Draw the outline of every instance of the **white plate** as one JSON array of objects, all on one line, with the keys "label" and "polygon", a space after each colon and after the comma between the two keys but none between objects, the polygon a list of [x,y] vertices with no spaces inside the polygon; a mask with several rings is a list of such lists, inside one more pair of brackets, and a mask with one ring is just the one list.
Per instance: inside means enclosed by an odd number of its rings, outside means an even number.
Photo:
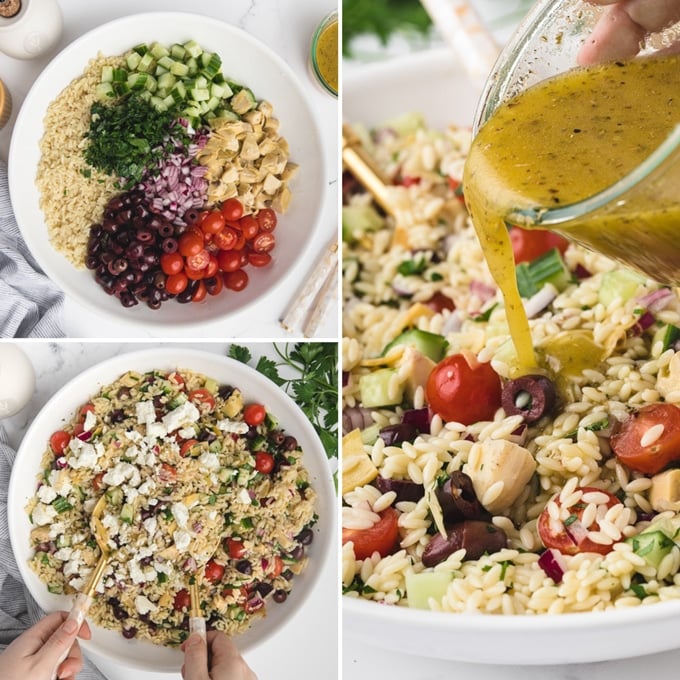
[{"label": "white plate", "polygon": [[[319,128],[308,102],[308,98],[291,69],[275,53],[242,30],[210,17],[176,12],[159,12],[127,16],[103,25],[81,36],[55,57],[36,80],[24,102],[14,127],[9,155],[9,189],[16,218],[26,243],[45,273],[71,297],[100,314],[142,327],[163,326],[194,328],[244,310],[274,288],[282,287],[304,252],[314,240],[319,228],[319,219],[326,182],[322,143]],[[249,268],[250,284],[238,294],[226,291],[201,303],[181,304],[169,300],[154,312],[142,302],[131,309],[124,308],[115,297],[107,295],[94,281],[92,272],[77,269],[50,244],[43,214],[39,207],[39,192],[35,183],[36,171],[40,156],[39,142],[43,134],[43,118],[49,105],[72,80],[83,72],[89,60],[98,54],[111,55],[121,54],[140,42],[174,43],[194,39],[204,48],[221,54],[224,74],[248,86],[258,98],[270,100],[281,123],[281,134],[289,141],[291,159],[301,167],[290,185],[293,197],[288,212],[280,218],[273,264],[265,268]]]},{"label": "white plate", "polygon": [[[668,602],[615,611],[535,616],[511,616],[430,612],[399,607],[384,606],[365,600],[342,597],[343,629],[345,644],[352,638],[385,649],[427,657],[487,664],[530,665],[592,662],[648,654],[680,647],[676,626],[680,620],[680,602]],[[429,125],[441,129],[450,123],[471,127],[479,93],[471,85],[462,68],[448,49],[439,49],[377,64],[344,69],[343,94],[343,119],[349,123],[362,122],[371,126],[398,115],[414,111],[423,113]]]},{"label": "white plate", "polygon": [[[314,528],[315,536],[308,552],[310,559],[307,569],[295,578],[293,590],[288,600],[281,605],[269,604],[267,616],[255,622],[249,630],[235,638],[242,654],[253,649],[286,624],[314,593],[319,573],[330,554],[333,543],[336,511],[336,497],[325,452],[312,426],[296,404],[276,385],[250,367],[231,359],[196,350],[165,348],[122,354],[86,370],[64,386],[47,402],[27,431],[18,450],[10,482],[8,498],[8,514],[11,544],[23,579],[33,597],[44,610],[69,609],[73,598],[50,594],[45,585],[28,566],[27,562],[31,555],[29,539],[31,524],[24,508],[34,493],[41,460],[51,433],[72,417],[77,408],[105,385],[112,382],[128,370],[144,371],[153,369],[170,370],[186,368],[238,387],[243,392],[245,401],[257,401],[265,404],[270,411],[278,417],[282,427],[297,439],[303,451],[303,461],[310,474],[311,483],[318,495],[316,511],[320,518]],[[124,639],[120,633],[94,626],[92,639],[81,643],[85,648],[120,665],[147,671],[176,673],[182,665],[183,654],[175,649],[165,648],[141,641]]]}]

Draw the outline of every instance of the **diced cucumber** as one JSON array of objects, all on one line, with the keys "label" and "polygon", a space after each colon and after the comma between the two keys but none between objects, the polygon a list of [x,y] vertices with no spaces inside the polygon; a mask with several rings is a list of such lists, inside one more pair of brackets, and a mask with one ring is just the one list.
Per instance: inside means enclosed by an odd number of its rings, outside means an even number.
[{"label": "diced cucumber", "polygon": [[388,368],[382,368],[361,376],[359,380],[359,389],[363,406],[369,408],[400,404],[403,398],[403,388],[397,389],[395,394],[390,394],[390,384],[393,378],[396,374],[396,369]]},{"label": "diced cucumber", "polygon": [[545,284],[550,283],[560,292],[564,291],[571,281],[571,275],[558,249],[554,248],[528,263],[520,263],[516,268],[516,273],[519,292],[521,297],[530,298],[542,288]]},{"label": "diced cucumber", "polygon": [[62,496],[57,496],[52,503],[52,507],[60,514],[68,511],[73,508],[73,506],[68,499]]},{"label": "diced cucumber", "polygon": [[189,69],[187,65],[181,62],[174,61],[170,67],[170,72],[177,76],[185,76],[189,74]]},{"label": "diced cucumber", "polygon": [[102,67],[101,80],[102,83],[111,83],[113,80],[113,67],[109,65]]},{"label": "diced cucumber", "polygon": [[122,507],[120,514],[120,520],[128,524],[131,524],[134,518],[134,506],[129,503],[125,503]]},{"label": "diced cucumber", "polygon": [[112,82],[126,82],[127,80],[128,74],[126,70],[121,68],[112,68]]},{"label": "diced cucumber", "polygon": [[364,444],[371,445],[376,441],[379,435],[380,430],[380,426],[377,424],[373,424],[361,430],[361,439]]},{"label": "diced cucumber", "polygon": [[170,49],[170,54],[173,59],[181,61],[184,61],[186,56],[186,49],[180,44],[173,44]]},{"label": "diced cucumber", "polygon": [[111,505],[117,506],[122,504],[124,495],[122,489],[119,487],[109,487],[105,493],[107,499]]},{"label": "diced cucumber", "polygon": [[426,127],[424,116],[420,113],[410,112],[391,119],[385,122],[383,128],[394,130],[400,136],[407,136],[414,133],[418,130]]},{"label": "diced cucumber", "polygon": [[342,207],[342,237],[344,242],[351,244],[355,242],[363,236],[366,232],[379,230],[383,227],[384,221],[375,208],[370,204],[362,205],[348,205]]},{"label": "diced cucumber", "polygon": [[183,46],[188,54],[192,57],[196,59],[201,55],[203,51],[199,44],[195,40],[191,40],[184,43]]},{"label": "diced cucumber", "polygon": [[388,344],[381,353],[383,357],[393,348],[397,346],[407,346],[412,347],[435,362],[439,362],[443,358],[449,343],[443,336],[423,330],[413,328],[403,332]]},{"label": "diced cucumber", "polygon": [[140,55],[140,56],[144,56],[149,50],[148,46],[144,43],[141,43],[133,47],[133,51]]},{"label": "diced cucumber", "polygon": [[195,88],[189,91],[189,95],[192,100],[196,102],[207,101],[210,97],[210,91],[206,88]]},{"label": "diced cucumber", "polygon": [[625,302],[634,296],[639,287],[645,280],[644,276],[632,270],[624,268],[621,268],[605,272],[602,276],[600,288],[598,292],[598,296],[600,303],[607,306],[616,299],[620,298],[622,302]]},{"label": "diced cucumber", "polygon": [[669,554],[672,548],[676,545],[673,539],[675,537],[676,531],[669,522],[658,521],[653,523],[641,533],[627,538],[626,542],[632,546],[635,553],[653,567],[657,568],[665,556]]},{"label": "diced cucumber", "polygon": [[166,72],[158,77],[157,81],[159,90],[164,92],[168,92],[174,87],[177,82],[176,77],[170,72]]},{"label": "diced cucumber", "polygon": [[149,51],[143,55],[137,67],[139,71],[150,73],[153,69],[155,62],[153,56]]},{"label": "diced cucumber", "polygon": [[156,60],[160,60],[161,58],[166,57],[170,55],[170,51],[167,47],[157,42],[155,42],[151,45],[150,52]]},{"label": "diced cucumber", "polygon": [[659,341],[662,341],[662,351],[665,351],[670,348],[675,346],[680,338],[680,328],[672,324],[666,324],[658,329],[653,338],[652,345]]},{"label": "diced cucumber", "polygon": [[146,82],[149,76],[143,72],[136,72],[134,73],[130,73],[127,80],[127,84],[131,89],[135,90],[146,89]]},{"label": "diced cucumber", "polygon": [[165,56],[158,59],[158,64],[163,67],[167,69],[169,71],[175,62],[172,58],[168,56]]},{"label": "diced cucumber", "polygon": [[440,571],[435,572],[407,573],[405,578],[408,603],[409,608],[424,609],[429,609],[428,601],[431,598],[436,601],[440,601],[446,593],[449,585],[453,579],[453,574],[449,572]]},{"label": "diced cucumber", "polygon": [[95,92],[97,97],[100,101],[104,101],[111,98],[115,98],[116,94],[112,85],[110,82],[103,82],[98,84],[95,88]]},{"label": "diced cucumber", "polygon": [[142,58],[137,52],[133,51],[126,57],[126,63],[128,68],[133,71],[137,69]]}]

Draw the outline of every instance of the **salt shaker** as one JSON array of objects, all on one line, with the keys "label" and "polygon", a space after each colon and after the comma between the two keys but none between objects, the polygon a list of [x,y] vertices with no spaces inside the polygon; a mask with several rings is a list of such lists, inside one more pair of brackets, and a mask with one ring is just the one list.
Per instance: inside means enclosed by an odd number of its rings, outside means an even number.
[{"label": "salt shaker", "polygon": [[26,355],[16,344],[5,342],[0,342],[0,418],[12,416],[21,410],[32,398],[35,388],[35,371],[30,361]]},{"label": "salt shaker", "polygon": [[0,0],[0,51],[11,57],[19,59],[31,59],[41,56],[53,48],[61,38],[63,23],[61,11],[56,0]]}]

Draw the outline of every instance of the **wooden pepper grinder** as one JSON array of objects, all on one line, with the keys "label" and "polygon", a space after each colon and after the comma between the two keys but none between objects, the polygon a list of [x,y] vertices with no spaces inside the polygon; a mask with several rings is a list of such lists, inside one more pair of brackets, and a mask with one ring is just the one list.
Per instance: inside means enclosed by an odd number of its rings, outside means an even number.
[{"label": "wooden pepper grinder", "polygon": [[21,0],[0,0],[0,17],[9,18],[13,17],[18,14],[21,9]]},{"label": "wooden pepper grinder", "polygon": [[10,118],[12,106],[11,97],[9,92],[1,79],[0,81],[0,130],[4,127]]},{"label": "wooden pepper grinder", "polygon": [[0,51],[9,56],[16,59],[31,59],[40,57],[49,52],[57,45],[62,33],[63,19],[58,0],[0,0]]}]

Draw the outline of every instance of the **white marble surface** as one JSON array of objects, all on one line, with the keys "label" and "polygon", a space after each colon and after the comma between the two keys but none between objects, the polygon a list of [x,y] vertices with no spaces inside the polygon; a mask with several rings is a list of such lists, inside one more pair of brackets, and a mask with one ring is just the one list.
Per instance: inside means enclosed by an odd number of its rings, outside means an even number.
[{"label": "white marble surface", "polygon": [[[292,680],[302,677],[331,679],[337,677],[338,655],[337,559],[329,559],[310,600],[294,616],[286,627],[267,642],[263,647],[255,649],[244,657],[260,679],[277,678],[281,680]],[[97,362],[121,353],[149,348],[153,343],[119,343],[16,341],[32,362],[36,376],[36,389],[30,402],[17,414],[1,421],[8,435],[10,443],[16,448],[29,424],[51,395],[66,382]],[[133,672],[99,658],[92,658],[109,680],[179,680],[181,675]],[[179,345],[225,355],[229,345],[225,343],[168,343],[163,346]],[[271,344],[240,343],[249,345],[255,360],[262,354],[274,358]]]},{"label": "white marble surface", "polygon": [[[83,0],[58,0],[63,13],[64,28],[61,40],[52,52],[34,60],[17,60],[0,53],[0,78],[9,89],[13,102],[13,111],[9,122],[0,132],[0,158],[7,160],[12,129],[19,108],[36,77],[56,53],[83,33],[103,23],[126,15],[150,11],[188,11],[211,16],[242,28],[274,50],[292,69],[300,82],[307,89],[310,104],[317,117],[325,144],[325,159],[328,181],[321,218],[321,238],[300,262],[289,281],[290,285],[283,293],[265,295],[253,308],[230,317],[227,333],[223,322],[208,326],[206,337],[287,338],[289,334],[277,323],[294,293],[301,286],[333,234],[337,232],[338,122],[338,101],[320,90],[312,80],[307,67],[307,56],[312,33],[321,19],[338,6],[337,0],[317,0],[310,2],[299,0],[192,0],[191,4],[178,0],[120,0],[108,3]],[[67,337],[76,338],[98,337],[107,338],[153,337],[161,333],[166,337],[183,337],[187,332],[170,329],[140,331],[96,315],[69,298],[64,309],[62,326]],[[336,338],[338,333],[338,305],[332,303],[325,314],[316,334],[316,338]]]}]

